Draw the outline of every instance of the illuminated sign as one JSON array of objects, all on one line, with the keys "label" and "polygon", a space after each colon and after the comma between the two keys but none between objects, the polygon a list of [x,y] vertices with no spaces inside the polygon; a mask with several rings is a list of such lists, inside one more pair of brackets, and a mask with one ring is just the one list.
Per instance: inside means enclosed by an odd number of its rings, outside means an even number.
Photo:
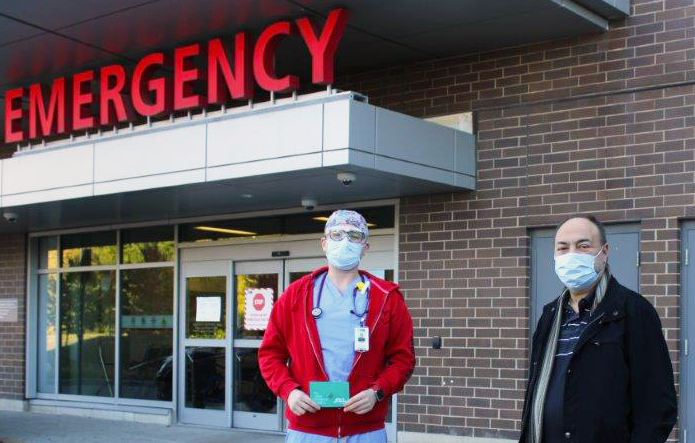
[{"label": "illuminated sign", "polygon": [[[252,99],[254,91],[254,81],[261,88],[271,92],[290,92],[299,88],[299,77],[290,74],[278,77],[275,71],[275,55],[282,38],[300,35],[312,58],[312,84],[331,84],[334,79],[334,62],[336,50],[345,30],[348,14],[344,8],[330,11],[322,31],[318,32],[307,17],[273,23],[261,32],[254,43],[247,32],[238,32],[229,46],[219,38],[210,39],[206,44],[197,43],[175,48],[172,53],[155,52],[142,57],[131,71],[118,63],[74,74],[69,80],[65,77],[55,78],[50,86],[38,84],[8,90],[5,95],[5,143],[14,143],[127,122],[139,117],[154,117],[178,111],[225,103],[231,100]],[[192,85],[197,82],[206,82],[205,92],[195,92]],[[22,102],[28,99],[28,111],[22,110]],[[170,75],[160,73],[165,66]]]}]

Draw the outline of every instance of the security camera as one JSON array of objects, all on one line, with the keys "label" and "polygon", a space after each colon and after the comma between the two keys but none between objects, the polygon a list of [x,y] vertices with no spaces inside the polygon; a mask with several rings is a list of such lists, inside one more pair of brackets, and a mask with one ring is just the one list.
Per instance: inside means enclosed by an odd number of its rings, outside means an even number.
[{"label": "security camera", "polygon": [[306,198],[302,199],[301,203],[305,210],[310,211],[312,211],[317,205],[317,201],[313,199],[309,198]]},{"label": "security camera", "polygon": [[3,212],[3,216],[7,221],[11,223],[15,223],[18,219],[18,215],[16,213],[10,212]]},{"label": "security camera", "polygon": [[337,175],[337,179],[345,186],[350,186],[356,179],[356,175],[352,173],[348,173],[344,172],[342,173],[338,173]]}]

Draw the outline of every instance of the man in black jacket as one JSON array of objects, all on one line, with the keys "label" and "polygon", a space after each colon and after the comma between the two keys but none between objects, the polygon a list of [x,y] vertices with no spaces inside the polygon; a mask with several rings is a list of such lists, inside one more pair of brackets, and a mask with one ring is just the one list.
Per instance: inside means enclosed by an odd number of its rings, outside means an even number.
[{"label": "man in black jacket", "polygon": [[566,288],[559,298],[545,306],[533,337],[528,384],[522,420],[521,443],[664,443],[676,422],[677,405],[672,366],[657,312],[644,297],[622,286],[610,273],[607,261],[609,251],[603,225],[592,216],[579,215],[571,218],[558,226],[555,238],[555,272]]}]

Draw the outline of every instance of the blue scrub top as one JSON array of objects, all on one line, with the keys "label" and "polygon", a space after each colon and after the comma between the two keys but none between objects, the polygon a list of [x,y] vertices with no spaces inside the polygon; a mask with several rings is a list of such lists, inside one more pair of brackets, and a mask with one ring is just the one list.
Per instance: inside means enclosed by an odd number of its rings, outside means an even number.
[{"label": "blue scrub top", "polygon": [[[354,310],[358,313],[364,312],[368,303],[367,290],[364,294],[357,290],[355,301],[356,310],[353,306],[353,290],[362,279],[358,276],[350,283],[342,294],[335,284],[327,277],[325,281],[320,307],[324,313],[316,321],[323,356],[324,366],[330,381],[347,381],[350,372],[355,358],[354,343],[354,329],[360,326],[360,319],[349,311]],[[385,429],[344,437],[340,439],[288,430],[285,443],[386,443],[387,439]],[[320,274],[314,281],[314,306],[317,306],[318,299],[321,283],[325,274]]]}]

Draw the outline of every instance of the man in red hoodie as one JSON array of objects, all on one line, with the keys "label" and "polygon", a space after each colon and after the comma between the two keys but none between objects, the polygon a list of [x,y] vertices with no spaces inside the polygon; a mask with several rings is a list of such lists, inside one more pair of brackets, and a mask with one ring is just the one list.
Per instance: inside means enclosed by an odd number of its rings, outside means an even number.
[{"label": "man in red hoodie", "polygon": [[[329,216],[321,242],[328,264],[291,284],[275,304],[258,356],[261,372],[271,390],[286,402],[285,414],[289,422],[287,443],[325,443],[338,441],[346,443],[386,443],[385,422],[389,397],[402,389],[412,373],[415,363],[412,320],[397,285],[378,278],[366,272],[358,270],[360,261],[369,248],[367,223],[358,212],[339,210]],[[310,396],[311,382],[348,382],[350,399],[339,408],[320,407]]]}]

